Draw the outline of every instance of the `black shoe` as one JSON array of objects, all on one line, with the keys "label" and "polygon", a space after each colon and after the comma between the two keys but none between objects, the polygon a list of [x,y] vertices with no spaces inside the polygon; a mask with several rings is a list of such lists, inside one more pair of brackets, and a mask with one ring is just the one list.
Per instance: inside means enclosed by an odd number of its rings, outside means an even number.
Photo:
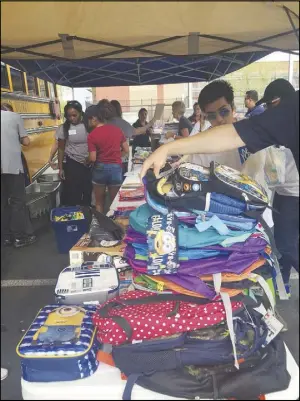
[{"label": "black shoe", "polygon": [[15,243],[14,242],[13,238],[9,237],[8,237],[4,239],[4,246],[11,246]]},{"label": "black shoe", "polygon": [[32,235],[18,239],[15,239],[14,243],[14,247],[17,248],[19,248],[30,245],[36,242],[37,238],[35,235]]}]

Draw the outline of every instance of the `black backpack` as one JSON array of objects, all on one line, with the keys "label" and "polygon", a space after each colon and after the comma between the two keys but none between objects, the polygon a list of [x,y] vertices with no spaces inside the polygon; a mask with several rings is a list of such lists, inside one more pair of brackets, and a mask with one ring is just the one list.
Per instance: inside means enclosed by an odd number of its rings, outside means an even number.
[{"label": "black backpack", "polygon": [[149,390],[166,395],[183,399],[227,399],[234,398],[242,400],[246,400],[256,399],[261,395],[282,391],[288,388],[291,379],[286,367],[286,352],[284,344],[278,335],[268,346],[259,350],[243,362],[238,371],[232,364],[227,364],[212,366],[186,366],[181,368],[139,376],[136,373],[135,377],[128,378],[123,396],[123,400],[130,400],[132,387],[134,382],[143,387]]},{"label": "black backpack", "polygon": [[[127,384],[124,394],[130,393],[134,384],[139,377],[152,375],[157,372],[171,371],[175,369],[182,369],[186,366],[194,365],[209,366],[228,364],[234,365],[234,359],[232,345],[227,325],[222,324],[206,328],[171,336],[163,337],[131,344],[126,344],[119,346],[114,346],[112,350],[112,354],[115,364],[128,378]],[[249,358],[253,355],[261,348],[265,341],[268,331],[266,326],[259,313],[253,310],[242,309],[233,319],[234,332],[235,332],[237,356],[238,360],[244,360]]]}]

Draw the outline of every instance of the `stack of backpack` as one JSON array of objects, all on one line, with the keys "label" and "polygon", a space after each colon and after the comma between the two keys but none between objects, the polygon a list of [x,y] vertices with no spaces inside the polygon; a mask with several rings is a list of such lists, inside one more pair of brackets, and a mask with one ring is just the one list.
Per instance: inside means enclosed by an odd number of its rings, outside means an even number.
[{"label": "stack of backpack", "polygon": [[[183,163],[179,168],[163,171],[159,180],[149,173],[145,182],[146,204],[130,213],[130,226],[127,231],[125,256],[133,271],[133,290],[119,295],[117,275],[104,274],[96,262],[86,262],[82,266],[63,269],[56,287],[56,304],[42,308],[16,348],[21,360],[22,378],[30,382],[71,381],[89,377],[96,371],[99,363],[97,356],[103,345],[108,344],[112,347],[113,362],[127,378],[123,399],[129,401],[134,384],[159,393],[178,398],[195,399],[207,398],[218,399],[254,399],[265,394],[284,390],[289,387],[290,376],[287,370],[285,345],[278,334],[280,328],[272,332],[275,302],[273,279],[278,276],[274,260],[272,241],[260,222],[260,216],[267,206],[268,201],[265,192],[251,179],[223,166],[213,164],[210,169]],[[121,241],[124,232],[101,216],[93,215],[90,234],[98,241]],[[102,293],[100,306],[84,304],[97,296]],[[257,283],[265,296],[260,297],[251,290]],[[110,263],[105,263],[101,269],[111,269]],[[71,302],[82,302],[76,306]],[[111,236],[108,240],[107,231]]]},{"label": "stack of backpack", "polygon": [[[159,292],[166,291],[214,299],[218,298],[214,284],[215,275],[221,275],[222,292],[234,296],[249,290],[255,280],[266,281],[274,295],[273,279],[278,275],[273,267],[272,250],[269,238],[259,220],[259,215],[267,208],[268,200],[264,190],[248,177],[243,176],[243,182],[247,183],[248,193],[242,186],[239,190],[212,178],[210,185],[205,181],[206,189],[202,187],[206,169],[185,163],[167,177],[165,176],[157,180],[147,176],[146,189],[147,203],[141,206],[131,213],[129,226],[125,240],[127,244],[125,255],[134,271],[134,284],[137,289],[146,289]],[[214,192],[205,192],[210,188],[225,191],[225,188],[236,197]],[[231,169],[226,168],[229,175],[234,176]],[[236,177],[235,185],[241,185]],[[238,173],[232,170],[238,178]],[[153,225],[149,229],[149,222]]]},{"label": "stack of backpack", "polygon": [[[111,344],[114,363],[127,378],[123,399],[131,399],[132,386],[136,383],[148,389],[171,396],[190,399],[211,398],[226,398],[255,399],[260,395],[287,389],[290,377],[286,369],[285,347],[280,337],[271,333],[267,317],[274,313],[275,301],[273,279],[277,274],[274,268],[271,241],[260,221],[260,216],[268,205],[267,196],[262,188],[254,181],[229,168],[215,164],[208,169],[186,163],[176,169],[163,172],[158,180],[149,173],[145,181],[146,204],[138,208],[130,214],[130,224],[125,240],[127,244],[125,255],[134,272],[133,282],[135,290],[108,302],[99,307],[93,319],[99,342]],[[263,306],[249,289],[257,282],[265,294]],[[265,312],[258,311],[261,306]]]}]

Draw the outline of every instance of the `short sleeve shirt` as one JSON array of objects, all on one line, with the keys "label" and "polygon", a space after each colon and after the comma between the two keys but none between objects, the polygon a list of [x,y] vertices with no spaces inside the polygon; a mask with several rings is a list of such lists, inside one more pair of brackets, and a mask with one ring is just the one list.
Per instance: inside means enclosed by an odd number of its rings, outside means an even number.
[{"label": "short sleeve shirt", "polygon": [[96,151],[97,157],[97,161],[101,163],[108,164],[117,164],[122,165],[121,152],[121,147],[124,142],[126,142],[126,139],[121,129],[113,125],[107,124],[96,128],[89,134],[88,139],[88,149],[90,153]]},{"label": "short sleeve shirt", "polygon": [[[84,163],[88,155],[88,146],[87,141],[88,133],[83,123],[76,125],[70,125],[69,133],[68,137],[66,141],[65,150],[65,154],[72,159],[80,163]],[[65,138],[63,127],[61,124],[57,129],[56,134],[56,139],[64,140]]]},{"label": "short sleeve shirt", "polygon": [[8,111],[1,111],[1,174],[12,174],[17,175],[24,172],[21,154],[21,144],[20,140],[27,136],[23,121],[20,115],[16,113]]},{"label": "short sleeve shirt", "polygon": [[179,120],[178,135],[181,136],[181,130],[185,128],[187,128],[189,132],[189,134],[191,133],[193,129],[193,125],[186,117],[182,116],[181,117]]},{"label": "short sleeve shirt", "polygon": [[299,91],[296,91],[294,95],[285,101],[283,101],[277,106],[266,111],[260,115],[239,121],[234,124],[235,129],[251,153],[254,153],[272,145],[281,145],[290,149],[293,154],[298,171],[299,171]]},{"label": "short sleeve shirt", "polygon": [[123,131],[124,136],[128,139],[130,139],[135,133],[134,129],[127,121],[120,117],[115,117],[110,120],[109,120],[108,124],[117,126],[118,127]]},{"label": "short sleeve shirt", "polygon": [[[136,147],[149,147],[151,146],[150,135],[150,130],[147,130],[145,134],[140,134],[135,136],[133,140],[133,151],[134,151]],[[139,120],[138,120],[132,125],[134,128],[138,128],[143,127]],[[146,124],[148,124],[147,121]]]}]

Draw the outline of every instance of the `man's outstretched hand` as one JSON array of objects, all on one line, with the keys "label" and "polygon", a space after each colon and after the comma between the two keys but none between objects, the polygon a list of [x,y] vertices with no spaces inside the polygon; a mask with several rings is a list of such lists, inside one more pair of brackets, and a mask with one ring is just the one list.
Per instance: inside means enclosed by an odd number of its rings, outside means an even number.
[{"label": "man's outstretched hand", "polygon": [[167,160],[168,154],[167,150],[165,146],[162,146],[159,148],[147,158],[143,164],[142,169],[140,175],[141,179],[145,176],[148,170],[148,169],[153,168],[155,176],[158,177],[159,173],[161,169],[165,164]]}]

